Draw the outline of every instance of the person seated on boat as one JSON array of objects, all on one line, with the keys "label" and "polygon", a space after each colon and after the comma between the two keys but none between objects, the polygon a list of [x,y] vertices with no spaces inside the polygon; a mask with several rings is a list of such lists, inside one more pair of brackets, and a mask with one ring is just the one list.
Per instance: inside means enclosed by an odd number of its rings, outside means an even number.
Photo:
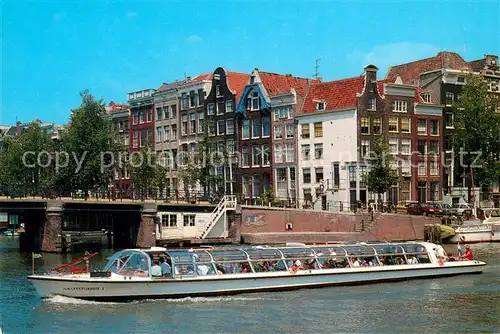
[{"label": "person seated on boat", "polygon": [[160,265],[162,273],[162,276],[171,276],[171,267],[169,263],[168,263],[164,257],[160,257]]},{"label": "person seated on boat", "polygon": [[153,265],[151,268],[151,275],[154,277],[161,277],[162,275],[162,269],[160,265],[159,264],[158,260],[154,260]]},{"label": "person seated on boat", "polygon": [[356,258],[352,258],[351,261],[351,266],[354,267],[360,267],[360,261]]},{"label": "person seated on boat", "polygon": [[370,266],[368,262],[364,257],[362,260],[361,258],[361,261],[360,266],[362,267],[366,267]]},{"label": "person seated on boat", "polygon": [[205,264],[199,264],[201,265],[197,265],[197,271],[198,275],[203,276],[207,275],[209,271],[209,267]]},{"label": "person seated on boat", "polygon": [[462,260],[466,260],[471,261],[473,260],[473,255],[471,249],[469,245],[468,246],[467,244],[465,253],[462,256],[458,257]]},{"label": "person seated on boat", "polygon": [[400,265],[404,265],[405,264],[405,260],[401,257],[397,257],[396,260],[396,264]]},{"label": "person seated on boat", "polygon": [[301,269],[303,269],[302,264],[302,262],[298,259],[294,261],[292,267],[291,265],[290,270],[294,273]]},{"label": "person seated on boat", "polygon": [[418,261],[416,257],[414,256],[416,255],[411,255],[411,256],[406,259],[408,259],[407,264],[418,264]]},{"label": "person seated on boat", "polygon": [[439,262],[441,263],[447,260],[448,258],[446,253],[444,249],[440,244],[436,244],[436,246],[434,249],[436,256],[437,257]]}]

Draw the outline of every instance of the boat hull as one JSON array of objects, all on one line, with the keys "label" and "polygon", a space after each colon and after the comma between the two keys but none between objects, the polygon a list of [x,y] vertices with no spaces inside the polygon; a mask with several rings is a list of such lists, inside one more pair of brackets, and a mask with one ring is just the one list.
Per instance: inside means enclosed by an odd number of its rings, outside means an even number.
[{"label": "boat hull", "polygon": [[28,277],[31,281],[42,298],[58,295],[80,299],[109,301],[162,298],[176,298],[223,295],[257,292],[290,290],[306,288],[314,288],[341,285],[365,284],[413,279],[480,273],[485,263],[478,261],[460,261],[458,262],[448,262],[443,266],[433,264],[425,265],[405,265],[381,267],[369,267],[333,269],[316,271],[305,270],[292,274],[288,272],[267,273],[245,274],[222,275],[175,279],[143,279],[139,281],[132,279],[81,279],[33,275]]},{"label": "boat hull", "polygon": [[493,242],[500,242],[500,224],[482,224],[476,225],[464,226],[460,227],[455,230],[455,235],[450,238],[448,242],[455,243],[461,242],[470,243]]}]

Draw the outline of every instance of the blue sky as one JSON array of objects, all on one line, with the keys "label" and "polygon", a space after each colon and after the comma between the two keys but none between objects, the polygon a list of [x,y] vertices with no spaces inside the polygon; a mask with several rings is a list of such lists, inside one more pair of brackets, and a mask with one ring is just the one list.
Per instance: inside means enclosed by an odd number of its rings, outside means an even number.
[{"label": "blue sky", "polygon": [[1,71],[0,124],[14,124],[16,119],[25,122],[35,118],[63,123],[69,119],[70,109],[80,104],[79,92],[86,88],[106,101],[126,102],[126,92],[148,88],[158,88],[161,83],[212,71],[219,65],[233,71],[249,72],[253,69],[311,77],[314,71],[315,59],[321,58],[319,72],[325,81],[361,74],[364,64],[373,63],[380,67],[379,76],[384,76],[389,65],[432,56],[441,50],[456,51],[467,60],[480,58],[485,54],[500,54],[500,1],[433,1],[411,2],[404,1],[266,2],[219,1],[215,2],[106,1],[102,0],[32,1],[4,0],[1,5]]}]

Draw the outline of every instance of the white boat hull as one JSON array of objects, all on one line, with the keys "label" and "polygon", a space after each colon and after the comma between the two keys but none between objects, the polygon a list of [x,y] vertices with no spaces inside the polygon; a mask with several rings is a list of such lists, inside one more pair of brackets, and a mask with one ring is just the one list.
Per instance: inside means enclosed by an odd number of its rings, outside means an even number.
[{"label": "white boat hull", "polygon": [[449,239],[449,242],[456,243],[460,242],[465,243],[496,242],[500,242],[500,224],[479,224],[475,225],[462,226],[455,229],[455,235]]},{"label": "white boat hull", "polygon": [[301,270],[294,274],[287,272],[233,274],[191,277],[186,277],[171,279],[129,278],[114,274],[111,278],[92,278],[88,276],[60,277],[33,275],[28,277],[32,282],[40,296],[44,298],[56,295],[91,300],[121,300],[163,298],[177,298],[258,292],[320,287],[339,285],[350,285],[433,277],[479,273],[483,270],[484,262],[476,261],[459,261],[455,262],[447,262],[442,266],[434,264],[400,265],[377,267],[366,267],[316,270]]}]

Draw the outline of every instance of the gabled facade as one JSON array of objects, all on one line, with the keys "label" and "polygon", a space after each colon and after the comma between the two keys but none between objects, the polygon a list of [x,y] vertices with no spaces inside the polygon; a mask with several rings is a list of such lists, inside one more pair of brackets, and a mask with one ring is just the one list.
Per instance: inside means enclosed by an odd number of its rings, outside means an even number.
[{"label": "gabled facade", "polygon": [[130,142],[130,152],[137,151],[144,147],[150,147],[154,150],[154,104],[153,97],[154,89],[146,89],[144,90],[136,91],[128,94],[128,103],[130,106],[130,116],[129,120],[131,137]]},{"label": "gabled facade", "polygon": [[208,93],[205,102],[205,115],[208,133],[209,153],[209,170],[210,180],[208,184],[208,194],[212,196],[220,196],[226,194],[234,194],[237,186],[237,180],[238,162],[236,158],[236,148],[237,144],[236,131],[236,106],[245,85],[248,80],[248,74],[226,71],[223,67],[218,67],[210,77],[211,83],[211,88]]}]

